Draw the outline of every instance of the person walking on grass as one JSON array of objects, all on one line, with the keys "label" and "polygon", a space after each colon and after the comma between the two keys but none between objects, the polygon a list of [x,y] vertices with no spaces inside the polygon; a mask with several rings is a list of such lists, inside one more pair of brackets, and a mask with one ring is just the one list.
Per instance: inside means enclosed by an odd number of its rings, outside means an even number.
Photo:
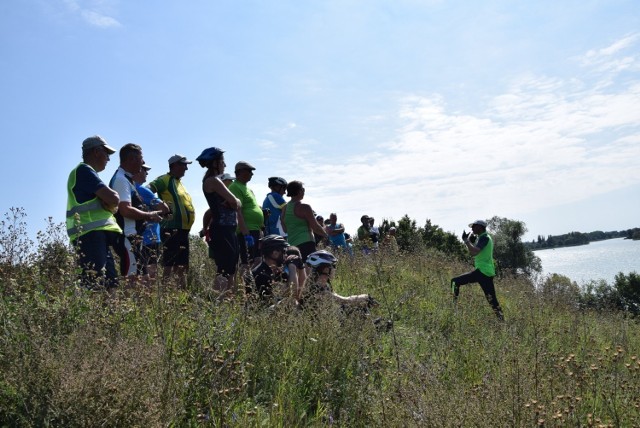
[{"label": "person walking on grass", "polygon": [[451,280],[451,285],[454,298],[454,302],[457,302],[460,286],[471,283],[479,283],[486,297],[498,319],[502,321],[504,317],[496,295],[493,279],[495,275],[495,268],[493,258],[493,250],[494,246],[492,237],[486,231],[487,223],[483,220],[476,220],[468,226],[472,228],[472,235],[463,230],[462,237],[463,241],[474,260],[475,270],[456,277]]}]

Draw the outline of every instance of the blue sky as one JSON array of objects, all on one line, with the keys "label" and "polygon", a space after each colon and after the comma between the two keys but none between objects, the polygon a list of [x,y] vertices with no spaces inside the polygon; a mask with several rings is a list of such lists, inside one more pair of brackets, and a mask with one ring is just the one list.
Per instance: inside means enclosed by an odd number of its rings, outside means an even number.
[{"label": "blue sky", "polygon": [[[619,230],[640,226],[640,3],[635,0],[527,1],[368,0],[354,1],[222,1],[23,0],[0,2],[0,126],[5,165],[1,172],[5,187],[0,213],[24,206],[30,230],[44,230],[45,218],[64,221],[67,173],[80,161],[82,139],[99,133],[116,149],[130,141],[141,145],[153,178],[167,171],[167,159],[176,152],[194,158],[207,146],[225,149],[229,173],[238,160],[246,160],[258,167],[250,186],[262,202],[269,175],[302,180],[307,186],[306,200],[322,216],[335,211],[351,233],[356,230],[361,214],[397,220],[406,213],[422,226],[427,218],[449,231],[460,233],[472,219],[499,216],[524,221],[530,230],[526,238],[572,231]],[[184,179],[201,215],[207,206],[201,191],[202,169],[194,163]],[[119,164],[115,154],[102,176],[107,182]]]}]

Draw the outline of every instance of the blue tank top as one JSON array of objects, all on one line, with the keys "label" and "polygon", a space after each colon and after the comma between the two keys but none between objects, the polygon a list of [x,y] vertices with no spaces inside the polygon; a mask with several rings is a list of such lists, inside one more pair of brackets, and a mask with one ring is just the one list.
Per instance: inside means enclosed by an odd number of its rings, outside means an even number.
[{"label": "blue tank top", "polygon": [[211,224],[218,226],[230,226],[237,227],[237,222],[236,211],[226,206],[226,202],[218,193],[214,192],[209,193],[203,192],[209,206],[212,217]]}]

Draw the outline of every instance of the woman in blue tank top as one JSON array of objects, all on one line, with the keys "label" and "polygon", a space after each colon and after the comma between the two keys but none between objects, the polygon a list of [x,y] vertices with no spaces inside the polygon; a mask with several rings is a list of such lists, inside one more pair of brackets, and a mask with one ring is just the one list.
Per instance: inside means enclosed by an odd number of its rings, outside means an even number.
[{"label": "woman in blue tank top", "polygon": [[219,293],[219,300],[236,293],[235,276],[239,253],[236,231],[237,225],[237,212],[240,208],[240,202],[217,176],[223,173],[226,165],[224,161],[223,151],[215,147],[212,147],[204,150],[200,156],[196,159],[202,167],[207,169],[203,179],[203,192],[209,206],[211,214],[211,221],[209,225],[210,245],[217,268],[217,273],[213,288]]}]

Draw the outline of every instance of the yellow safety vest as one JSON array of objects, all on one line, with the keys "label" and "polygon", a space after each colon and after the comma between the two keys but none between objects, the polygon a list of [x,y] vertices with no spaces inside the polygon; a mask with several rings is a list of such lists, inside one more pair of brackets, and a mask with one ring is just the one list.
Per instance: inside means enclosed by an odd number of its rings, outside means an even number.
[{"label": "yellow safety vest", "polygon": [[97,197],[83,203],[78,203],[75,197],[73,190],[76,183],[76,177],[77,169],[84,163],[80,163],[77,167],[72,170],[69,176],[67,189],[68,193],[66,221],[67,232],[72,241],[87,233],[98,230],[111,231],[118,233],[122,233],[121,227],[120,229],[113,214],[102,206],[101,200]]}]

